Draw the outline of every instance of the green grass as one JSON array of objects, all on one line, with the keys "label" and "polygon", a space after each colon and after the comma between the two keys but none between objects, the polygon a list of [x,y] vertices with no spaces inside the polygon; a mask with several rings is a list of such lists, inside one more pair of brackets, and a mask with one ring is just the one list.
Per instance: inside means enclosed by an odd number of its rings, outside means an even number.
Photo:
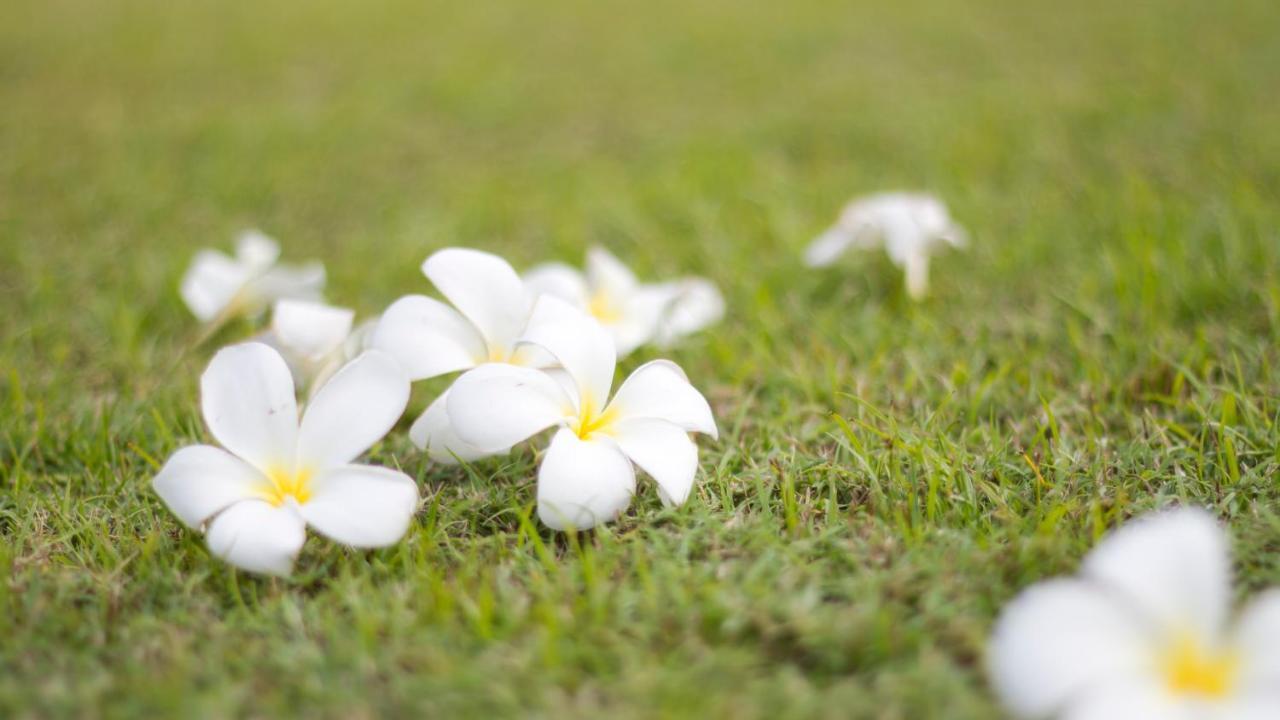
[{"label": "green grass", "polygon": [[[893,3],[410,3],[15,0],[0,6],[0,716],[430,716],[991,718],[996,712],[981,670],[985,638],[998,607],[1032,581],[1073,570],[1090,544],[1127,517],[1175,502],[1204,504],[1229,523],[1235,540],[1241,595],[1280,582],[1280,84],[1280,7],[1271,1]],[[312,536],[290,581],[255,579],[213,560],[149,490],[152,473],[178,446],[203,440],[196,379],[213,351],[178,300],[175,286],[192,253],[254,224],[281,238],[291,259],[322,258],[331,270],[330,299],[369,313],[427,285],[416,267],[433,248],[463,244],[501,252],[522,268],[544,259],[578,260],[587,243],[603,242],[651,279],[694,272],[714,277],[730,299],[727,321],[671,353],[714,403],[723,437],[702,443],[701,478],[687,506],[664,511],[650,485],[622,522],[574,540],[531,525],[533,450],[459,470],[429,466],[398,431],[372,454],[418,478],[424,505],[403,544],[381,552],[351,552]],[[933,298],[915,306],[886,259],[859,255],[824,273],[802,269],[798,254],[851,194],[915,186],[940,192],[973,235],[972,250],[935,261]]]}]

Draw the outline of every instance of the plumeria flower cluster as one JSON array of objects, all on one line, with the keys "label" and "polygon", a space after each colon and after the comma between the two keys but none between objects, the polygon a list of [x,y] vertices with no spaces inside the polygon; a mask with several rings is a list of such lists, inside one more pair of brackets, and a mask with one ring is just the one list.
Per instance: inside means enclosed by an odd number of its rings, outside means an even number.
[{"label": "plumeria flower cluster", "polygon": [[273,239],[256,230],[249,230],[239,236],[234,257],[209,248],[198,252],[181,282],[180,293],[187,306],[200,321],[215,326],[234,317],[253,317],[263,312],[276,301],[285,298],[317,301],[321,299],[326,277],[323,265],[317,262],[296,266],[279,264],[280,247]]},{"label": "plumeria flower cluster", "polygon": [[1187,507],[1135,520],[1103,540],[1084,560],[1079,577],[1050,580],[1028,589],[1005,609],[996,626],[989,650],[989,674],[999,697],[1014,715],[1025,718],[1085,720],[1175,719],[1261,720],[1280,717],[1280,589],[1267,590],[1231,622],[1231,564],[1225,532],[1207,512]]},{"label": "plumeria flower cluster", "polygon": [[[717,434],[710,407],[679,367],[664,359],[643,365],[610,397],[621,336],[581,308],[526,281],[501,257],[475,250],[449,247],[428,257],[421,270],[445,300],[414,294],[395,301],[381,317],[354,328],[354,311],[320,302],[318,283],[291,283],[296,271],[273,266],[280,248],[261,235],[246,235],[235,260],[210,251],[199,254],[181,289],[201,317],[221,319],[275,302],[271,326],[253,341],[218,351],[201,380],[205,424],[221,446],[195,445],[175,452],[153,481],[155,491],[184,524],[204,533],[212,553],[247,571],[289,574],[309,526],[333,540],[357,548],[384,547],[404,536],[417,503],[417,485],[400,471],[353,463],[396,424],[408,403],[411,381],[462,373],[411,426],[408,436],[434,460],[448,464],[503,453],[548,427],[558,427],[539,465],[538,516],[553,529],[585,529],[617,517],[634,495],[636,466],[655,479],[663,503],[680,505],[689,496],[697,469],[697,447],[689,433]],[[683,336],[723,311],[718,291],[706,281],[690,277],[664,286],[641,286],[619,261],[599,250],[593,282],[626,307],[636,294],[654,298],[641,342]],[[310,398],[300,416],[296,392],[304,388]],[[310,275],[324,279],[322,267]]]},{"label": "plumeria flower cluster", "polygon": [[[547,369],[558,365],[557,358],[533,343],[522,342],[534,317],[534,306],[541,297],[571,295],[575,299],[556,305],[561,313],[584,307],[585,296],[568,292],[568,277],[583,279],[567,266],[545,266],[522,278],[504,259],[490,253],[464,248],[448,248],[432,254],[421,267],[424,274],[448,302],[414,294],[395,301],[382,316],[369,344],[399,358],[413,380],[424,380],[496,362],[534,369]],[[632,308],[612,326],[606,324],[617,356],[660,336],[669,342],[699,329],[723,314],[723,300],[713,284],[693,277],[665,285],[643,287],[617,259],[599,249],[592,252],[592,285],[619,307]],[[451,390],[445,390],[410,428],[410,438],[434,460],[444,463],[473,460],[510,451],[510,447],[480,448],[457,434],[447,410]],[[552,275],[561,275],[559,285],[546,279]],[[538,317],[545,322],[550,311],[544,308]]]},{"label": "plumeria flower cluster", "polygon": [[597,321],[554,297],[543,296],[519,345],[536,348],[554,358],[560,370],[549,372],[507,363],[487,363],[468,372],[455,381],[447,403],[447,416],[458,437],[482,451],[501,451],[554,426],[556,430],[542,457],[538,475],[537,510],[542,523],[556,529],[584,529],[609,521],[625,510],[635,492],[635,465],[654,478],[663,503],[677,506],[688,498],[697,469],[697,447],[689,433],[718,434],[710,407],[677,365],[662,359],[640,366],[610,397],[616,368],[616,349],[610,333]]},{"label": "plumeria flower cluster", "polygon": [[873,250],[883,246],[893,263],[904,269],[908,294],[918,301],[928,293],[929,257],[945,246],[961,248],[967,244],[966,232],[952,220],[944,203],[932,195],[921,193],[889,192],[852,200],[842,211],[836,224],[814,240],[805,252],[804,259],[810,267],[820,267],[832,264],[849,248]]},{"label": "plumeria flower cluster", "polygon": [[550,263],[537,266],[525,273],[524,282],[534,293],[556,296],[589,313],[612,333],[619,358],[624,357],[639,347],[650,343],[666,346],[716,323],[723,317],[726,305],[717,287],[706,278],[688,277],[669,282],[654,284],[642,284],[632,271],[603,247],[593,247],[587,252],[585,273],[562,263]]}]

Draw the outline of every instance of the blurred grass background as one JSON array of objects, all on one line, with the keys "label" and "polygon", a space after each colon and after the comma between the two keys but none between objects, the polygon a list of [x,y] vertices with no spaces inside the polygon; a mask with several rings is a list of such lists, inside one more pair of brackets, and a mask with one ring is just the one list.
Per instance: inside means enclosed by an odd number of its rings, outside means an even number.
[{"label": "blurred grass background", "polygon": [[[1232,525],[1243,592],[1280,582],[1280,370],[1280,208],[1280,7],[1273,2],[893,2],[410,3],[11,0],[0,6],[0,630],[0,714],[9,717],[163,715],[766,717],[986,718],[996,713],[980,672],[984,639],[998,606],[1033,580],[1069,570],[1098,535],[1131,515],[1173,502],[1204,503]],[[648,488],[625,520],[603,532],[567,540],[527,524],[535,459],[530,450],[463,470],[429,467],[399,432],[374,453],[421,479],[424,510],[402,546],[374,553],[347,552],[313,536],[291,583],[236,576],[179,527],[148,489],[157,461],[202,436],[195,382],[214,346],[193,346],[199,330],[176,296],[177,280],[197,247],[222,246],[248,225],[281,238],[289,258],[326,261],[332,301],[374,314],[399,295],[428,288],[416,268],[433,248],[463,244],[501,252],[520,268],[549,258],[578,262],[586,244],[604,243],[650,279],[695,272],[715,278],[730,299],[727,321],[670,354],[714,400],[723,439],[704,443],[701,483],[685,508],[664,511]],[[803,270],[797,255],[850,195],[895,188],[936,190],[973,234],[973,249],[935,260],[933,298],[918,306],[904,299],[899,273],[880,257],[859,255],[826,272]]]}]

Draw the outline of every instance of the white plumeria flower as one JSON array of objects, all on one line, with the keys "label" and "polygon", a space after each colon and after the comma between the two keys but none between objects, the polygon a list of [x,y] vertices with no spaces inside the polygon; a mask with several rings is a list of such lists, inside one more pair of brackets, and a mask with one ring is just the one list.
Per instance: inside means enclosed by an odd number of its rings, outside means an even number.
[{"label": "white plumeria flower", "polygon": [[717,429],[708,402],[689,382],[682,370],[671,361],[655,360],[639,367],[609,400],[617,356],[610,334],[596,321],[553,297],[542,297],[523,342],[539,347],[555,358],[563,370],[548,372],[506,364],[487,364],[465,373],[452,385],[446,412],[460,438],[480,449],[508,448],[547,428],[559,426],[538,468],[538,518],[553,529],[586,529],[613,519],[628,506],[636,488],[633,462],[655,479],[663,503],[678,505],[687,500],[698,466],[697,446],[688,434],[695,431],[717,437]]},{"label": "white plumeria flower", "polygon": [[[544,367],[552,361],[534,348],[517,346],[533,312],[532,295],[510,264],[496,255],[472,249],[445,248],[429,256],[422,266],[422,271],[452,306],[422,295],[410,295],[399,299],[386,310],[374,331],[370,346],[392,354],[402,365],[413,382],[473,368],[485,363],[500,362],[529,367]],[[461,440],[454,433],[445,410],[449,391],[445,390],[410,428],[410,439],[436,461],[450,464],[457,459],[472,460],[506,450],[498,447],[487,453]]]},{"label": "white plumeria flower", "polygon": [[639,347],[655,340],[662,344],[669,344],[719,321],[724,315],[724,301],[715,285],[704,278],[687,278],[662,284],[644,284],[619,260],[602,247],[592,247],[587,253],[585,273],[562,263],[549,263],[534,267],[524,275],[525,284],[538,295],[546,294],[558,297],[589,313],[613,334],[618,356],[626,356]]},{"label": "white plumeria flower", "polygon": [[1005,609],[994,631],[988,656],[991,681],[1007,708],[1019,717],[1081,720],[1198,719],[1247,720],[1280,717],[1280,589],[1263,593],[1231,626],[1231,572],[1227,538],[1215,520],[1201,509],[1179,509],[1136,520],[1105,539],[1084,559],[1080,577],[1050,580],[1028,589]]},{"label": "white plumeria flower", "polygon": [[152,482],[155,490],[184,525],[205,531],[211,553],[248,571],[286,576],[304,542],[307,524],[334,541],[358,548],[384,547],[395,543],[405,534],[417,504],[417,485],[406,474],[386,468],[351,463],[386,434],[402,414],[409,397],[409,381],[395,359],[371,350],[340,370],[319,390],[299,421],[292,377],[283,358],[269,346],[251,342],[222,349],[211,361],[201,380],[202,408],[207,427],[223,448],[203,444],[182,448],[171,457]]},{"label": "white plumeria flower", "polygon": [[252,230],[239,235],[235,258],[215,250],[205,249],[198,252],[180,284],[180,294],[192,313],[204,323],[217,323],[238,315],[252,316],[264,310],[278,299],[290,298],[308,300],[320,300],[325,281],[325,269],[318,261],[296,266],[276,264],[281,249],[275,241],[258,231]]},{"label": "white plumeria flower", "polygon": [[944,203],[932,195],[920,193],[893,192],[872,195],[852,201],[844,207],[836,224],[813,241],[805,252],[805,262],[813,268],[832,264],[847,248],[874,249],[883,246],[893,262],[905,270],[907,293],[914,299],[921,299],[927,294],[929,256],[943,246],[964,247],[967,241],[965,231],[952,220]]},{"label": "white plumeria flower", "polygon": [[298,388],[309,387],[313,393],[339,369],[367,350],[377,319],[368,320],[353,329],[355,311],[318,302],[295,300],[280,300],[274,306],[270,331],[259,336],[259,340],[271,346],[281,353],[292,371]]}]

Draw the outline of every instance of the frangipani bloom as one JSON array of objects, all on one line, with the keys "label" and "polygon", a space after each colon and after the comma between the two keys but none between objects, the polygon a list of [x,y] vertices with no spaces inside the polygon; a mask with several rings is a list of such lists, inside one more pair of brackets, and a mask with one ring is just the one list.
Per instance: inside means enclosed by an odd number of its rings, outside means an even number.
[{"label": "frangipani bloom", "polygon": [[245,343],[220,350],[201,377],[202,409],[208,429],[223,447],[196,445],[177,450],[153,480],[154,490],[186,526],[204,530],[211,553],[236,566],[254,572],[287,575],[303,544],[307,525],[333,540],[357,548],[384,547],[395,543],[405,534],[417,504],[417,485],[404,473],[381,467],[351,463],[387,433],[399,418],[409,398],[409,382],[398,364],[386,354],[371,350],[337,372],[316,394],[299,421],[292,377],[285,362],[276,351],[261,343]]},{"label": "frangipani bloom", "polygon": [[[504,259],[486,252],[462,248],[446,248],[435,253],[425,260],[421,270],[452,306],[423,295],[409,295],[394,302],[383,315],[373,334],[371,346],[393,355],[406,370],[411,380],[417,381],[465,370],[490,362],[499,362],[529,367],[543,367],[551,361],[533,348],[517,346],[533,311],[532,296],[513,268]],[[444,408],[449,394],[447,390],[432,403],[410,429],[410,438],[434,460],[449,463],[458,458],[469,461],[491,454],[471,446],[454,435]],[[492,448],[499,452],[508,448]]]},{"label": "frangipani bloom", "polygon": [[996,626],[989,651],[989,669],[993,685],[1008,709],[1020,717],[1083,720],[1260,720],[1280,717],[1280,590],[1267,591],[1248,606],[1234,624],[1229,622],[1232,598],[1230,560],[1225,533],[1204,510],[1182,508],[1137,520],[1103,540],[1085,559],[1079,577],[1050,580],[1028,589],[1008,606]]},{"label": "frangipani bloom", "polygon": [[663,503],[678,505],[687,500],[698,467],[697,446],[688,434],[695,431],[717,437],[717,429],[708,403],[676,364],[661,359],[640,366],[609,400],[617,358],[611,335],[597,322],[556,298],[543,296],[522,342],[539,347],[555,358],[563,370],[548,372],[506,364],[486,364],[466,373],[453,383],[446,410],[457,435],[478,449],[506,449],[552,426],[558,427],[540,463],[537,500],[539,518],[549,527],[585,529],[612,520],[628,506],[635,491],[635,464],[655,479]]},{"label": "frangipani bloom", "polygon": [[718,322],[724,315],[724,300],[715,285],[704,278],[687,278],[662,284],[642,284],[626,266],[604,248],[594,247],[587,252],[585,273],[562,263],[550,263],[534,267],[524,275],[525,284],[536,293],[556,296],[589,313],[613,334],[619,356],[625,356],[642,345],[655,341],[666,344]]},{"label": "frangipani bloom", "polygon": [[299,266],[276,265],[281,250],[275,241],[258,231],[251,229],[238,237],[235,258],[215,250],[205,249],[198,252],[181,282],[180,294],[192,313],[202,322],[216,323],[237,315],[252,316],[264,310],[278,299],[290,298],[308,300],[319,300],[325,283],[325,271],[322,264],[314,262]]},{"label": "frangipani bloom", "polygon": [[812,267],[831,265],[847,248],[874,249],[883,245],[891,260],[905,271],[908,294],[915,299],[922,299],[928,291],[928,257],[943,246],[964,247],[967,233],[951,219],[944,202],[929,194],[895,192],[872,195],[850,202],[842,211],[837,223],[812,242],[805,254],[805,262]]},{"label": "frangipani bloom", "polygon": [[280,352],[289,366],[299,387],[310,386],[314,392],[335,372],[367,349],[377,320],[368,320],[353,330],[355,311],[318,302],[296,300],[280,300],[274,306],[270,331],[262,335],[260,339]]}]

